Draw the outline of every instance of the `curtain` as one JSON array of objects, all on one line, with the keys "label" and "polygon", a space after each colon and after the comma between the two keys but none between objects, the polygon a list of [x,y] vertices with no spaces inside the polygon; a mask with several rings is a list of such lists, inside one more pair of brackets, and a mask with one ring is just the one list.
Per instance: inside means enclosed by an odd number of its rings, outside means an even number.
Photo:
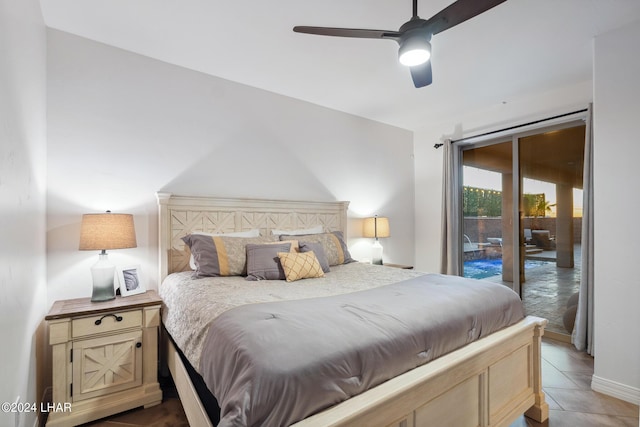
[{"label": "curtain", "polygon": [[458,166],[458,150],[454,148],[451,140],[445,140],[443,146],[443,186],[442,203],[441,260],[441,273],[455,275],[460,275],[461,271],[459,259],[461,228],[458,219],[460,208],[458,193],[459,185],[459,177],[457,172]]},{"label": "curtain", "polygon": [[578,350],[586,351],[595,357],[595,352],[593,338],[594,312],[594,224],[593,211],[594,207],[593,192],[593,134],[592,129],[593,107],[590,103],[588,110],[586,122],[586,134],[583,175],[583,209],[581,243],[581,277],[578,306],[571,341]]}]

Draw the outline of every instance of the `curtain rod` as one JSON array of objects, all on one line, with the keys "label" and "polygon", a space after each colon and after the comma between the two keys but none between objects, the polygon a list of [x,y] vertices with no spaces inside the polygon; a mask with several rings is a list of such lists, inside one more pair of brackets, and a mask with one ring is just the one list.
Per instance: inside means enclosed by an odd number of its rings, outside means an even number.
[{"label": "curtain rod", "polygon": [[[452,140],[451,143],[455,143],[469,139],[476,138],[498,133],[532,125],[540,123],[547,121],[556,119],[588,111],[588,109],[583,109],[550,117],[526,123],[509,127],[488,132],[477,135],[459,139],[457,140]],[[444,145],[443,143],[436,143],[433,148],[437,149]]]}]

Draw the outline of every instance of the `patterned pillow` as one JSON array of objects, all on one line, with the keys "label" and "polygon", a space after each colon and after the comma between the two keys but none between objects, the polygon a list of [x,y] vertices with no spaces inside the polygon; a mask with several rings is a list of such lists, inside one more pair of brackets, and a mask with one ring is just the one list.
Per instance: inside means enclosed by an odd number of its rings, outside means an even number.
[{"label": "patterned pillow", "polygon": [[247,262],[247,275],[246,280],[285,280],[286,276],[279,260],[278,253],[287,251],[291,252],[292,243],[277,242],[276,243],[260,244],[246,244]]},{"label": "patterned pillow", "polygon": [[[295,238],[301,241],[321,244],[327,257],[329,265],[332,266],[354,262],[344,241],[342,232],[338,231],[333,231],[335,232],[307,235],[296,235]],[[280,235],[280,240],[290,240],[293,236],[284,235]]]},{"label": "patterned pillow", "polygon": [[277,254],[280,260],[287,282],[297,281],[301,279],[310,278],[323,277],[324,274],[318,260],[313,252],[296,253],[286,252],[281,252]]},{"label": "patterned pillow", "polygon": [[254,244],[265,243],[276,240],[273,236],[255,237],[250,238],[238,237],[216,236],[210,236],[198,234],[191,234],[181,238],[189,248],[196,264],[196,268],[193,277],[246,275],[246,244]]}]

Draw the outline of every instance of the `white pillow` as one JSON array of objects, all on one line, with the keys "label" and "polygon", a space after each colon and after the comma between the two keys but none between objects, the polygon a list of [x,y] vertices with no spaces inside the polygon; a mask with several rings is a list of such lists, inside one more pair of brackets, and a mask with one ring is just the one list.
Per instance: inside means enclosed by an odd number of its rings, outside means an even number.
[{"label": "white pillow", "polygon": [[307,229],[287,230],[283,230],[273,229],[272,232],[273,235],[299,235],[314,234],[318,234],[323,233],[323,225],[318,225]]},{"label": "white pillow", "polygon": [[[225,233],[213,233],[199,232],[197,231],[190,234],[193,234],[211,236],[215,236],[238,237],[260,237],[260,229],[252,229],[250,230],[237,232]],[[194,259],[193,254],[191,254],[189,263],[191,270],[196,270],[195,260]]]}]

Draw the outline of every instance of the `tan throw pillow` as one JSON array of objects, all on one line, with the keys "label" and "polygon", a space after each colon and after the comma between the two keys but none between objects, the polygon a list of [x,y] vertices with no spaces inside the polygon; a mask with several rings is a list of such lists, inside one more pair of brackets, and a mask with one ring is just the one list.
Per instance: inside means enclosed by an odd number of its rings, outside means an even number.
[{"label": "tan throw pillow", "polygon": [[286,277],[286,282],[291,282],[302,279],[309,278],[323,277],[324,273],[317,258],[312,251],[309,252],[299,253],[283,252],[277,253]]}]

